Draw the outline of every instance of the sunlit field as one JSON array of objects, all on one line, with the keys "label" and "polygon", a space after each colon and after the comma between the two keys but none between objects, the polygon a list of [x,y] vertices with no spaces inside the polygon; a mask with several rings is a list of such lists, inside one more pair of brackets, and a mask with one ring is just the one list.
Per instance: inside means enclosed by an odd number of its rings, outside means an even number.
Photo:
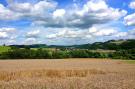
[{"label": "sunlit field", "polygon": [[0,53],[5,52],[7,52],[10,48],[11,47],[5,46],[0,46]]},{"label": "sunlit field", "polygon": [[62,59],[40,60],[36,59],[32,60],[21,60],[17,59],[19,60],[0,60],[0,89],[135,89],[135,66],[134,62],[130,63],[131,61],[116,60],[104,59]]}]

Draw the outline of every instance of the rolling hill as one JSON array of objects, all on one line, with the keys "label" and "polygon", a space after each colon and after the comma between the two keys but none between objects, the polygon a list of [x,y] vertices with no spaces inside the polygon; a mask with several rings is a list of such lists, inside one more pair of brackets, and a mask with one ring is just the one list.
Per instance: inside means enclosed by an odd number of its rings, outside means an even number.
[{"label": "rolling hill", "polygon": [[57,48],[62,49],[66,48],[73,49],[84,49],[95,50],[99,49],[108,50],[112,50],[127,49],[131,49],[135,48],[135,40],[133,39],[129,39],[127,40],[111,40],[104,42],[97,42],[90,44],[75,45],[67,46],[52,45],[40,44],[26,45],[10,45],[10,46],[22,48],[28,47],[31,48]]}]

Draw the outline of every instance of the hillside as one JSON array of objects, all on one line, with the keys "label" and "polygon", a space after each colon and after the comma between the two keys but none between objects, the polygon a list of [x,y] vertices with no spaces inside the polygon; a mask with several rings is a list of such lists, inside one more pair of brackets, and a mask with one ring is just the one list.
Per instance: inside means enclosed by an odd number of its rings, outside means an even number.
[{"label": "hillside", "polygon": [[99,49],[108,50],[112,50],[127,49],[131,49],[135,48],[135,40],[133,39],[128,40],[130,39],[126,40],[111,40],[104,42],[97,42],[90,44],[75,45],[70,46],[66,46],[52,45],[49,46],[45,44],[40,44],[26,45],[11,45],[9,46],[13,46],[21,48],[27,47],[32,48],[58,48],[62,49],[66,48],[73,49],[84,49],[95,50]]},{"label": "hillside", "polygon": [[88,44],[73,46],[73,47],[77,48],[81,48],[84,49],[82,48],[87,49],[98,49],[111,50],[127,49],[131,49],[135,48],[135,40],[131,39],[133,40],[111,40],[104,42],[96,42],[92,44]]}]

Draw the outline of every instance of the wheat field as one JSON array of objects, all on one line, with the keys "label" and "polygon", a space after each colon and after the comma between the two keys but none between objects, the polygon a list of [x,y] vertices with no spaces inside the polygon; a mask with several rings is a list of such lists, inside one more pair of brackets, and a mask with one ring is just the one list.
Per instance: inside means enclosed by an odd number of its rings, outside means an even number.
[{"label": "wheat field", "polygon": [[48,60],[44,59],[23,60],[19,59],[17,60],[0,60],[0,89],[135,89],[135,64],[131,64],[126,62],[122,60],[101,59],[52,59]]}]

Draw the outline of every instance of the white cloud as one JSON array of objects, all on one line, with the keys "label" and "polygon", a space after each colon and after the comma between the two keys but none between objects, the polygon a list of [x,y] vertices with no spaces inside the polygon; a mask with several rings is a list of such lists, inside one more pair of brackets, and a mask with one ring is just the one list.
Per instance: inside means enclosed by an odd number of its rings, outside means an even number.
[{"label": "white cloud", "polygon": [[0,6],[0,20],[14,20],[18,19],[21,15],[19,13],[15,13],[2,5],[1,3]]},{"label": "white cloud", "polygon": [[128,34],[133,35],[135,36],[135,29],[131,29],[133,30],[128,31]]},{"label": "white cloud", "polygon": [[39,18],[39,19],[42,18],[47,18],[48,15],[49,17],[50,12],[56,8],[57,4],[57,3],[52,1],[42,0],[35,4],[27,3],[29,2],[22,3],[10,2],[10,4],[6,7],[1,4],[0,5],[0,20],[16,20],[24,18],[35,20]]},{"label": "white cloud", "polygon": [[34,44],[36,42],[36,38],[27,38],[24,42],[24,44]]},{"label": "white cloud", "polygon": [[74,38],[79,37],[79,34],[84,31],[79,30],[81,31],[75,31],[68,28],[64,28],[58,32],[54,34],[47,35],[46,37],[50,39],[57,38]]},{"label": "white cloud", "polygon": [[108,5],[104,2],[106,1],[100,0],[96,0],[98,1],[92,0],[90,1],[89,1],[85,4],[83,8],[84,12],[86,12],[91,11],[96,12],[108,9]]},{"label": "white cloud", "polygon": [[130,15],[126,15],[128,16],[124,17],[124,21],[126,25],[131,26],[135,25],[135,18],[134,20],[135,16],[135,13],[134,13]]},{"label": "white cloud", "polygon": [[95,36],[109,36],[113,35],[118,32],[117,30],[110,28],[106,28],[108,29],[102,29],[93,34]]},{"label": "white cloud", "polygon": [[[75,2],[75,7],[73,6],[66,8],[66,6],[60,9],[60,7],[57,7],[57,2],[50,0],[40,0],[36,3],[23,2],[23,3],[12,2],[7,6],[0,4],[0,20],[8,20],[10,21],[15,20],[26,19],[32,21],[32,26],[33,26],[30,31],[29,31],[24,28],[26,30],[23,30],[22,34],[20,33],[15,33],[16,29],[12,28],[0,28],[0,38],[5,39],[11,40],[12,41],[16,39],[18,39],[27,44],[38,43],[40,39],[41,40],[45,41],[46,43],[50,41],[54,41],[53,42],[57,41],[61,41],[65,42],[68,40],[67,44],[71,42],[72,43],[71,41],[77,41],[81,40],[82,44],[84,42],[89,42],[94,39],[110,39],[114,37],[124,37],[132,34],[133,37],[133,32],[124,32],[120,31],[116,28],[107,26],[99,26],[102,25],[106,25],[106,23],[108,23],[112,21],[117,22],[119,19],[127,14],[127,11],[116,8],[111,7],[107,4],[105,0],[88,0],[85,4],[81,5],[81,6],[76,3]],[[124,19],[126,24],[129,25],[135,25],[135,14],[127,15]],[[39,28],[35,28],[33,27],[38,25],[41,25],[38,27],[45,27],[41,30],[42,29],[36,30]],[[49,31],[48,28],[52,28]],[[49,39],[45,39],[44,36],[47,38]],[[17,36],[15,35],[19,35],[19,37]]]},{"label": "white cloud", "polygon": [[128,38],[128,33],[121,31],[119,28],[102,25],[95,25],[91,27],[90,28],[81,30],[82,29],[74,28],[60,28],[62,29],[56,32],[51,33],[47,35],[46,36],[47,40],[52,42],[48,43],[50,44],[59,44],[64,45],[62,44],[66,45],[81,44],[91,43],[99,41],[105,41],[115,39]]},{"label": "white cloud", "polygon": [[53,18],[57,18],[62,17],[65,15],[66,11],[63,9],[57,9],[57,10],[53,12]]},{"label": "white cloud", "polygon": [[4,39],[8,38],[8,34],[5,32],[0,32],[0,39]]},{"label": "white cloud", "polygon": [[[44,24],[44,26],[51,27],[67,27],[74,28],[72,27],[77,28],[88,28],[92,26],[94,24],[102,24],[106,23],[110,21],[115,21],[119,19],[127,14],[127,11],[123,10],[116,9],[108,6],[104,0],[99,0],[93,1],[95,0],[91,0],[89,1],[85,4],[84,4],[82,8],[72,8],[60,11],[59,14],[57,12],[57,15],[62,15],[65,18],[57,19],[50,18],[47,23],[46,20],[40,20],[42,21],[42,25]],[[56,11],[58,10],[54,11],[54,14]],[[62,13],[62,14],[60,13],[61,11]],[[65,13],[66,10],[66,15]],[[44,21],[45,23],[43,23]]]},{"label": "white cloud", "polygon": [[27,31],[26,37],[30,38],[34,37],[32,38],[36,38],[39,37],[40,31],[41,30],[36,30],[28,32]]},{"label": "white cloud", "polygon": [[119,38],[121,37],[125,37],[128,36],[128,32],[120,32],[115,35],[115,36]]},{"label": "white cloud", "polygon": [[14,35],[14,32],[17,30],[14,28],[8,28],[2,27],[4,28],[0,28],[0,39],[9,39],[13,36],[11,35]]},{"label": "white cloud", "polygon": [[117,29],[112,28],[108,27],[104,27],[99,29],[98,25],[97,27],[94,26],[88,29],[82,30],[76,30],[65,28],[62,30],[61,30],[58,32],[54,34],[47,35],[46,37],[50,39],[61,38],[74,38],[72,39],[81,38],[85,38],[83,39],[94,37],[95,38],[96,37],[111,36],[117,33],[118,33]]},{"label": "white cloud", "polygon": [[89,33],[96,33],[97,32],[97,28],[96,27],[92,27],[90,28],[89,29]]},{"label": "white cloud", "polygon": [[[124,17],[124,23],[129,26],[135,26],[135,18],[134,20],[135,16],[135,13],[131,13],[133,14],[130,14]],[[132,1],[129,5],[129,6],[131,9],[135,9],[135,1]]]},{"label": "white cloud", "polygon": [[131,2],[129,6],[131,9],[135,9],[135,1]]},{"label": "white cloud", "polygon": [[84,5],[82,9],[83,10],[76,11],[77,14],[81,16],[89,16],[89,18],[92,17],[93,18],[97,18],[97,20],[116,20],[122,17],[123,15],[124,17],[127,13],[127,11],[123,10],[116,9],[108,6],[104,0],[91,0],[89,1],[85,4]]},{"label": "white cloud", "polygon": [[4,28],[0,28],[0,32],[5,32],[12,33],[16,31],[16,29],[14,28],[10,28],[2,27]]},{"label": "white cloud", "polygon": [[23,44],[27,45],[34,44],[39,44],[43,42],[39,40],[40,39],[34,38],[30,37],[32,38],[28,38],[23,41]]},{"label": "white cloud", "polygon": [[16,40],[9,40],[8,39],[7,44],[10,44],[11,45],[16,43]]},{"label": "white cloud", "polygon": [[31,4],[27,2],[23,3],[10,3],[8,7],[1,6],[0,9],[1,14],[0,15],[2,15],[0,18],[1,20],[5,20],[5,19],[9,20],[26,18],[32,20],[33,22],[34,23],[43,25],[46,27],[54,27],[54,28],[58,27],[83,28],[88,28],[95,24],[99,24],[108,23],[106,22],[117,20],[127,14],[127,11],[123,10],[116,9],[109,6],[107,4],[104,0],[91,0],[86,2],[81,9],[78,5],[74,8],[73,9],[71,5],[71,8],[63,9],[57,9],[57,2],[46,0],[42,0],[35,4]]},{"label": "white cloud", "polygon": [[19,12],[26,13],[31,11],[31,8],[33,8],[31,4],[29,3],[13,3],[9,5],[9,8],[14,11],[17,12]]}]

